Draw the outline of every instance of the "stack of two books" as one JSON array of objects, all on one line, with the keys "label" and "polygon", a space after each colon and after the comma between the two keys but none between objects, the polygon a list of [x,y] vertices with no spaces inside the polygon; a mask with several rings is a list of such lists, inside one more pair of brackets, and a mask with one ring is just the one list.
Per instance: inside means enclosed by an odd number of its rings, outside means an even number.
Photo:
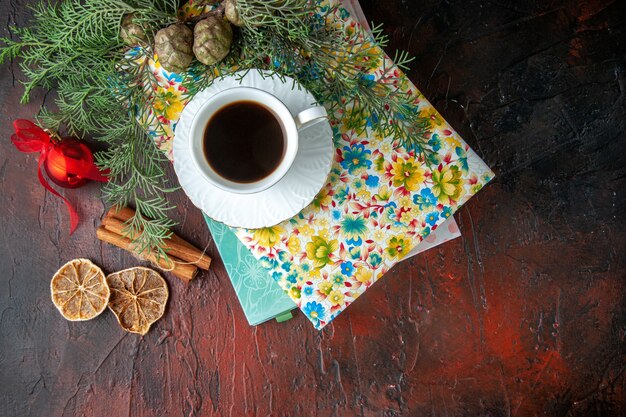
[{"label": "stack of two books", "polygon": [[[207,223],[248,322],[253,326],[275,318],[279,322],[292,318],[291,310],[298,308],[291,299],[273,279],[260,263],[239,240],[228,226],[215,221],[205,216]],[[452,239],[459,237],[460,233],[454,218],[450,217],[428,236],[407,255],[408,258]],[[341,0],[342,5],[364,28],[369,29],[367,21],[357,0]]]},{"label": "stack of two books", "polygon": [[[296,305],[270,276],[266,269],[260,263],[240,241],[229,227],[211,219],[205,215],[206,221],[236,293],[244,313],[250,325],[254,326],[275,318],[279,323],[292,318],[291,310],[295,309]],[[408,254],[407,258],[450,240],[460,236],[459,230],[453,217],[451,217],[418,245]]]}]

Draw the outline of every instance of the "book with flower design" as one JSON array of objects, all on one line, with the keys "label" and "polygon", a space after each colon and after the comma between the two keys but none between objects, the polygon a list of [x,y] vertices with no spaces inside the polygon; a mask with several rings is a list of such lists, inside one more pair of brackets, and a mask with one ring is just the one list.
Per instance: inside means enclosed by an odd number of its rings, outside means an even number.
[{"label": "book with flower design", "polygon": [[[372,58],[364,76],[371,80],[385,79],[391,72],[396,78],[394,88],[412,99],[412,110],[427,122],[429,153],[424,154],[402,146],[394,135],[383,135],[369,127],[364,130],[357,127],[370,124],[369,119],[378,116],[361,112],[329,111],[335,149],[335,156],[327,182],[312,204],[295,216],[272,227],[259,230],[237,229],[234,233],[261,263],[272,266],[267,270],[309,319],[316,329],[321,329],[338,316],[416,247],[438,229],[464,204],[495,176],[489,168],[378,45],[372,43],[370,50]],[[360,42],[371,42],[371,34],[347,12],[336,12],[336,20],[342,20],[346,36],[357,36]],[[321,18],[326,7],[336,4],[340,0],[318,0]]]},{"label": "book with flower design", "polygon": [[[359,42],[367,43],[372,56],[371,65],[364,77],[375,80],[391,72],[397,80],[393,86],[411,98],[414,111],[428,121],[430,153],[428,157],[401,146],[394,138],[381,135],[368,128],[364,131],[353,129],[357,125],[367,124],[370,115],[359,113],[348,116],[340,112],[329,112],[336,154],[327,183],[311,204],[296,216],[272,227],[258,230],[233,229],[241,242],[308,317],[316,329],[321,329],[341,313],[397,263],[403,260],[420,244],[445,224],[459,208],[493,178],[493,172],[454,130],[402,72],[371,38],[371,34],[344,9],[338,9],[335,17],[349,36],[358,33]],[[168,102],[167,108],[182,109],[188,100],[180,79],[162,69],[156,60],[146,57],[146,62],[154,71],[157,95],[175,93],[176,98]],[[159,110],[158,128],[148,130],[158,146],[171,159],[172,137],[180,112]],[[331,4],[335,4],[340,0],[316,0],[321,14]],[[362,123],[348,123],[354,117],[360,117]]]}]

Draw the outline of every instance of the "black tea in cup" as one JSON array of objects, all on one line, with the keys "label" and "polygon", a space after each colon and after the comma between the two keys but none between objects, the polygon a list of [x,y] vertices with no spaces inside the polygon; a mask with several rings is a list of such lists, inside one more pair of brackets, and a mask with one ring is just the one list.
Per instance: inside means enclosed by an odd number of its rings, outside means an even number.
[{"label": "black tea in cup", "polygon": [[228,180],[239,183],[251,183],[259,181],[270,175],[280,165],[285,153],[286,141],[284,130],[279,120],[270,109],[255,101],[237,101],[226,105],[215,112],[205,126],[203,137],[203,146],[205,159],[212,169],[219,175]]}]

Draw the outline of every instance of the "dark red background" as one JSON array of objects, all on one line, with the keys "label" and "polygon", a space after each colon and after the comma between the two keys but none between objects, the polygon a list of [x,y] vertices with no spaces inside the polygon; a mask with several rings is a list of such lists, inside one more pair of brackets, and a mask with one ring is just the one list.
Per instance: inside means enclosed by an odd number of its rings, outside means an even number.
[{"label": "dark red background", "polygon": [[[110,312],[84,324],[63,321],[49,299],[49,279],[57,268],[71,258],[89,257],[109,272],[139,264],[130,255],[95,240],[94,231],[104,210],[96,184],[65,193],[79,205],[83,221],[75,235],[69,238],[66,208],[37,183],[34,157],[17,153],[9,141],[11,120],[33,116],[47,96],[38,91],[29,105],[19,105],[21,75],[15,65],[0,66],[0,107],[3,132],[0,144],[0,233],[0,415],[5,416],[211,416],[536,416],[625,416],[625,308],[626,64],[626,11],[623,1],[512,0],[388,1],[362,0],[367,18],[385,24],[393,46],[410,50],[417,57],[409,76],[499,176],[455,215],[464,236],[399,265],[321,333],[314,330],[302,314],[285,323],[248,327],[214,245],[208,251],[215,260],[212,269],[187,286],[168,275],[171,295],[166,315],[144,338],[123,332]],[[198,210],[179,192],[171,196],[180,234],[202,247],[210,238]],[[0,15],[3,36],[11,23],[28,23],[27,1],[3,0]]]}]

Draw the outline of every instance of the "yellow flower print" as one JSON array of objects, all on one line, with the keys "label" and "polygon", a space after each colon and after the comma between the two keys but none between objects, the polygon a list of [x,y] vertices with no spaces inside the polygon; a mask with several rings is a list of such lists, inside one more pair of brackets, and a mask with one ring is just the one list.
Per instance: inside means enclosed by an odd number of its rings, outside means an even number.
[{"label": "yellow flower print", "polygon": [[380,243],[384,242],[387,236],[387,235],[384,230],[380,229],[376,229],[372,234],[372,239],[378,243]]},{"label": "yellow flower print", "polygon": [[458,148],[456,147],[462,148],[462,145],[460,140],[458,136],[454,135],[452,136],[447,137],[443,140],[449,145],[449,147],[453,149]]},{"label": "yellow flower print", "polygon": [[307,273],[310,279],[315,279],[319,278],[321,274],[319,269],[311,269],[313,270],[309,270]]},{"label": "yellow flower print", "polygon": [[371,200],[371,194],[368,190],[364,189],[363,189],[358,192],[357,193],[357,197],[364,201],[368,201]]},{"label": "yellow flower print", "polygon": [[371,42],[365,42],[358,48],[360,54],[367,54],[368,56],[367,67],[371,69],[378,69],[381,63],[381,50],[378,45]]},{"label": "yellow flower print", "polygon": [[381,153],[385,155],[387,155],[391,153],[393,149],[393,148],[390,142],[388,141],[384,142],[386,143],[381,144],[380,148],[379,148]]},{"label": "yellow flower print", "polygon": [[331,282],[326,281],[322,281],[322,282],[318,284],[318,290],[322,293],[326,295],[328,295],[331,293],[333,286]]},{"label": "yellow flower print", "polygon": [[[376,145],[378,144],[385,139],[385,136],[378,130],[374,130],[376,131],[371,132],[371,135],[370,140],[372,145]],[[386,146],[383,144],[379,145],[381,146],[377,146],[375,147]]]},{"label": "yellow flower print", "polygon": [[378,173],[383,174],[385,173],[386,164],[385,159],[382,155],[378,157],[373,159],[374,164],[374,168]]},{"label": "yellow flower print", "polygon": [[417,163],[413,157],[406,160],[398,160],[392,164],[392,168],[390,172],[392,176],[392,182],[395,187],[403,187],[408,191],[416,191],[425,178],[425,171],[418,162]]},{"label": "yellow flower print", "polygon": [[318,230],[318,235],[325,240],[328,240],[330,236],[330,234],[329,229],[322,229]]},{"label": "yellow flower print", "polygon": [[333,290],[335,291],[331,291],[328,295],[328,299],[333,306],[335,306],[340,305],[344,303],[344,294],[337,290]]},{"label": "yellow flower print", "polygon": [[305,224],[300,227],[299,228],[299,232],[305,237],[311,237],[314,233],[314,229],[310,226],[307,224]]},{"label": "yellow flower print", "polygon": [[436,111],[434,107],[429,106],[419,114],[421,115],[419,116],[429,119],[432,127],[436,127],[444,125],[444,121],[440,114]]},{"label": "yellow flower print", "polygon": [[393,258],[401,259],[409,252],[412,246],[412,238],[408,237],[403,234],[398,235],[390,238],[387,242],[387,248],[385,251],[387,255],[390,259],[395,259]]},{"label": "yellow flower print", "polygon": [[338,249],[339,245],[337,240],[328,241],[320,236],[313,236],[312,241],[306,244],[306,248],[307,258],[313,261],[315,268],[321,268],[331,262],[330,255]]},{"label": "yellow flower print", "polygon": [[280,240],[281,236],[285,231],[283,227],[276,225],[276,226],[257,229],[253,231],[253,237],[254,241],[262,246],[270,248],[275,246]]},{"label": "yellow flower print", "polygon": [[202,2],[189,2],[184,4],[181,8],[178,9],[177,15],[180,20],[194,16],[199,15],[199,14],[210,10],[210,6],[207,5],[206,7],[202,5]]},{"label": "yellow flower print", "polygon": [[400,219],[401,222],[407,224],[411,222],[414,218],[414,217],[410,210],[402,213]]},{"label": "yellow flower print", "polygon": [[362,283],[366,283],[370,282],[371,279],[373,274],[371,270],[365,267],[358,267],[356,274],[355,272],[355,277],[358,281]]},{"label": "yellow flower print", "polygon": [[181,92],[174,87],[170,87],[166,89],[159,87],[157,91],[153,106],[156,112],[164,117],[168,120],[174,121],[179,119],[181,113],[184,107],[183,101],[181,97]]},{"label": "yellow flower print", "polygon": [[[150,60],[148,57],[148,65],[152,67],[156,70],[161,70],[162,68],[160,63],[158,59],[158,56],[155,52]],[[134,61],[139,64],[140,64],[146,60],[139,57],[140,58]]]},{"label": "yellow flower print", "polygon": [[345,115],[342,119],[339,132],[343,134],[353,130],[357,129],[362,120],[359,113],[353,113],[352,109],[348,109],[345,114]]},{"label": "yellow flower print", "polygon": [[413,206],[412,202],[410,198],[405,196],[403,196],[399,198],[398,201],[399,206],[405,208],[409,208]]},{"label": "yellow flower print", "polygon": [[385,185],[384,185],[379,188],[378,192],[379,193],[375,195],[376,201],[381,202],[386,201],[390,199],[392,195],[392,191]]},{"label": "yellow flower print", "polygon": [[315,224],[318,228],[322,228],[324,229],[329,228],[329,222],[328,218],[324,217],[321,217],[315,220]]},{"label": "yellow flower print", "polygon": [[289,294],[291,298],[295,299],[299,299],[301,296],[301,290],[297,287],[294,286],[289,289]]},{"label": "yellow flower print", "polygon": [[458,167],[453,165],[453,166],[442,167],[441,170],[435,169],[432,173],[432,179],[433,183],[432,192],[438,199],[441,204],[450,204],[451,201],[458,201],[463,194],[463,187],[462,174]]},{"label": "yellow flower print", "polygon": [[299,238],[295,235],[291,235],[289,239],[288,238],[287,246],[289,251],[292,255],[296,255],[297,253],[301,251],[301,243]]},{"label": "yellow flower print", "polygon": [[326,207],[330,205],[332,201],[332,197],[333,196],[329,195],[329,191],[328,188],[323,188],[317,195],[313,200],[312,204],[316,207],[318,208],[323,207],[321,208]]}]

